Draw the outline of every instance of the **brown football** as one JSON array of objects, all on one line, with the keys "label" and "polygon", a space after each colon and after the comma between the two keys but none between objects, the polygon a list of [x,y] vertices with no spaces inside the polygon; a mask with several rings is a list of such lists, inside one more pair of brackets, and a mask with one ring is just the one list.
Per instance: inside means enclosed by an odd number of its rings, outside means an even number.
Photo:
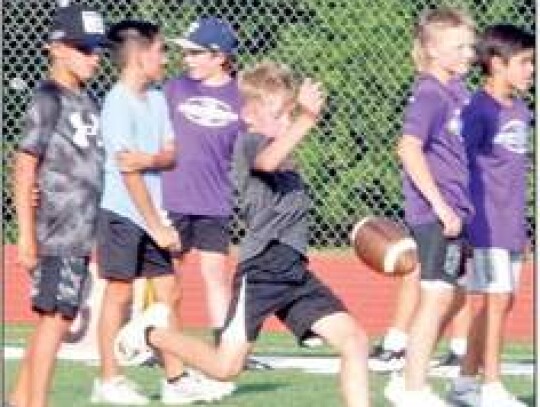
[{"label": "brown football", "polygon": [[359,259],[373,270],[380,273],[388,275],[402,275],[414,271],[417,266],[418,260],[416,244],[404,228],[397,223],[390,219],[382,217],[372,217],[371,216],[363,219],[355,225],[351,234],[351,243]]}]

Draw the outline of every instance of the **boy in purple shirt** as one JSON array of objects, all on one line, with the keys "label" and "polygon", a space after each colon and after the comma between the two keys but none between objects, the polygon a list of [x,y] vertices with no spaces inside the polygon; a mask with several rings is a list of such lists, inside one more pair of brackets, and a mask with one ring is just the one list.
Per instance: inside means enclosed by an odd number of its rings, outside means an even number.
[{"label": "boy in purple shirt", "polygon": [[[475,214],[467,228],[468,239],[473,249],[473,272],[469,274],[468,288],[470,292],[483,294],[484,304],[474,328],[470,330],[469,338],[470,348],[462,366],[461,376],[457,378],[450,393],[451,400],[465,406],[482,406],[519,407],[527,405],[507,392],[500,380],[500,360],[504,323],[513,302],[514,294],[517,289],[526,241],[525,225],[527,160],[526,155],[531,114],[522,100],[515,96],[515,92],[526,92],[532,84],[535,42],[533,36],[512,25],[501,24],[490,27],[484,32],[478,47],[478,60],[486,78],[483,88],[475,93],[469,105],[463,112],[463,130],[469,158],[471,199],[475,208]],[[476,378],[481,363],[483,370],[483,384],[479,387]]]},{"label": "boy in purple shirt", "polygon": [[420,264],[420,300],[413,318],[407,345],[404,378],[395,375],[385,390],[385,396],[397,407],[428,406],[432,407],[445,406],[444,401],[430,391],[427,380],[430,356],[436,344],[440,329],[446,321],[453,302],[461,255],[461,244],[459,240],[463,225],[472,214],[472,206],[469,199],[467,160],[462,138],[460,118],[462,109],[468,101],[468,92],[460,79],[468,70],[473,57],[474,23],[464,14],[454,9],[443,8],[429,11],[421,17],[416,28],[413,52],[413,57],[419,75],[413,87],[412,95],[405,114],[402,135],[398,143],[398,153],[404,172],[405,218],[418,245]]},{"label": "boy in purple shirt", "polygon": [[183,37],[170,40],[181,48],[187,73],[166,82],[164,88],[174,129],[178,154],[175,168],[163,175],[164,206],[180,235],[182,244],[180,255],[175,261],[175,267],[178,272],[185,254],[192,249],[199,250],[202,275],[206,286],[208,302],[208,312],[216,340],[219,341],[219,330],[223,324],[230,296],[226,271],[226,263],[229,247],[229,221],[232,211],[232,188],[229,178],[230,163],[235,140],[243,125],[239,115],[241,101],[237,82],[231,73],[232,56],[236,49],[237,41],[235,34],[229,25],[221,20],[212,17],[199,19],[191,25]]}]

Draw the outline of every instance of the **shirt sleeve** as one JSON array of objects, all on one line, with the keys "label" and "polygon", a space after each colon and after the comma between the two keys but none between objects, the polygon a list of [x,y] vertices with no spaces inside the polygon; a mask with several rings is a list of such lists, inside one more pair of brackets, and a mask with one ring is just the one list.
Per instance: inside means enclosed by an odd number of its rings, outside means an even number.
[{"label": "shirt sleeve", "polygon": [[170,109],[169,105],[167,101],[165,93],[160,93],[160,98],[162,107],[163,115],[163,134],[159,136],[161,137],[161,142],[164,143],[173,141],[175,137],[173,128],[172,121],[169,109]]},{"label": "shirt sleeve", "polygon": [[19,150],[33,155],[39,158],[44,155],[51,136],[54,132],[59,118],[60,110],[60,101],[53,95],[42,92],[34,94],[28,106],[24,117],[23,136],[18,146]]},{"label": "shirt sleeve", "polygon": [[436,133],[444,123],[444,117],[445,107],[444,102],[440,95],[435,90],[421,90],[415,94],[410,98],[409,103],[405,111],[402,130],[402,134],[416,137],[422,141],[422,144],[426,144],[432,134]]},{"label": "shirt sleeve", "polygon": [[487,133],[488,131],[488,127],[486,121],[486,115],[481,112],[481,111],[471,104],[464,109],[462,115],[462,126],[463,124],[462,132],[466,148],[469,155],[474,155],[480,148],[485,148],[489,138]]},{"label": "shirt sleeve", "polygon": [[114,153],[125,150],[137,150],[137,146],[135,140],[132,135],[131,122],[132,115],[125,101],[121,101],[117,94],[113,95],[109,95],[105,100],[101,114],[101,126],[103,138],[105,146],[109,153]]}]

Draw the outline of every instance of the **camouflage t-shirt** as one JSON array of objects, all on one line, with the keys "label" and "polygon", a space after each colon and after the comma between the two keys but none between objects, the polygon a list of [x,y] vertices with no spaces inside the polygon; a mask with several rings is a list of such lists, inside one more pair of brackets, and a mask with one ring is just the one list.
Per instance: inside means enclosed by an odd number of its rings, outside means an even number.
[{"label": "camouflage t-shirt", "polygon": [[19,145],[19,150],[33,155],[39,159],[37,180],[40,192],[39,203],[36,213],[36,224],[39,255],[74,256],[83,256],[88,255],[94,244],[97,211],[102,193],[104,152],[99,125],[99,116],[96,103],[85,91],[74,92],[49,81],[44,81],[35,91],[26,112],[23,138]]}]

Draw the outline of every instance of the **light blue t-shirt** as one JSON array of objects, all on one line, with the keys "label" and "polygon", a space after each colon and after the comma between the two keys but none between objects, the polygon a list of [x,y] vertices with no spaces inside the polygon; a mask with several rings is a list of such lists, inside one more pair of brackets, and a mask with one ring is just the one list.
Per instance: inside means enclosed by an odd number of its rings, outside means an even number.
[{"label": "light blue t-shirt", "polygon": [[[143,97],[139,96],[120,82],[117,82],[106,96],[101,114],[101,122],[103,138],[106,153],[105,170],[105,184],[101,203],[101,207],[129,219],[146,230],[145,221],[132,200],[124,183],[115,158],[117,152],[125,150],[136,150],[153,154],[157,153],[166,141],[173,139],[174,135],[170,121],[166,101],[161,91],[155,88],[150,88],[146,90]],[[162,195],[160,171],[145,171],[142,175],[147,188],[157,210],[162,210]]]}]

